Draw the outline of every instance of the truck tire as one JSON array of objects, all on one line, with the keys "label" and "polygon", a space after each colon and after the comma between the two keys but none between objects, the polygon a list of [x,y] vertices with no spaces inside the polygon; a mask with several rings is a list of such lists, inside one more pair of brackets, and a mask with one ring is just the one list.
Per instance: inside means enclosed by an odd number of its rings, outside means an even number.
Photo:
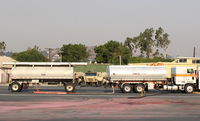
[{"label": "truck tire", "polygon": [[185,93],[193,93],[195,89],[194,86],[195,85],[190,84],[186,84],[188,85],[185,85],[184,89]]},{"label": "truck tire", "polygon": [[22,89],[22,85],[19,85],[21,84],[17,82],[13,82],[10,86],[11,91],[14,92],[20,92]]},{"label": "truck tire", "polygon": [[135,84],[134,90],[136,93],[140,93],[145,90],[145,86],[142,84],[137,84],[136,86]]},{"label": "truck tire", "polygon": [[123,91],[123,93],[131,93],[132,89],[132,86],[129,84],[124,84],[122,89]]},{"label": "truck tire", "polygon": [[70,83],[66,83],[68,84],[65,84],[65,88],[66,92],[74,92],[75,88],[74,84]]}]

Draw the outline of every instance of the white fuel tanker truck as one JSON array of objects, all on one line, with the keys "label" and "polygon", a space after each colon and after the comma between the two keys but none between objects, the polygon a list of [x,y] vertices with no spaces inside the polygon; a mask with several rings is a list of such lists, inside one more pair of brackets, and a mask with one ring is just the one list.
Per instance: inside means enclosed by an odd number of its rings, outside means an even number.
[{"label": "white fuel tanker truck", "polygon": [[191,93],[196,90],[200,90],[199,76],[199,72],[198,68],[186,67],[175,67],[171,68],[172,72],[172,78],[167,78],[166,73],[166,67],[164,66],[108,66],[107,71],[107,80],[109,80],[109,83],[115,86],[117,85],[121,90],[121,91],[125,93],[136,92],[141,92],[144,90],[152,89],[169,90],[176,90],[183,91],[187,93]]},{"label": "white fuel tanker truck", "polygon": [[[107,81],[105,81],[113,86],[118,86],[122,92],[126,93],[135,92],[141,92],[144,90],[152,89],[167,90],[176,90],[183,91],[187,93],[191,93],[196,90],[200,90],[200,84],[199,79],[200,75],[198,67],[194,68],[195,67],[171,67],[171,78],[167,78],[166,70],[166,66],[120,66],[114,65],[112,66],[108,66],[107,71],[107,78],[106,76]],[[23,89],[25,89],[32,85],[44,83],[53,84],[59,85],[64,87],[67,92],[73,92],[75,88],[75,80],[74,65],[87,65],[87,63],[54,63],[50,62],[46,63],[42,62],[14,62],[10,63],[2,63],[5,65],[11,65],[12,69],[10,73],[10,84],[9,86],[12,92],[19,92]]]}]

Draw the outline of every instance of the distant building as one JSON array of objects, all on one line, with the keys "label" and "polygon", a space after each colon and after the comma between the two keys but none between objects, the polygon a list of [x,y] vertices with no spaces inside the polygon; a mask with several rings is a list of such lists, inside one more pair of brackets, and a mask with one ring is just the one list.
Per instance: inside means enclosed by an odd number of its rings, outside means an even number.
[{"label": "distant building", "polygon": [[177,57],[174,62],[175,63],[179,63],[192,64],[200,64],[200,57]]},{"label": "distant building", "polygon": [[55,62],[62,61],[62,57],[59,55],[60,51],[60,48],[54,48],[56,49],[51,49],[50,54],[50,59],[49,56],[49,50],[42,51],[42,53],[46,58],[52,62],[53,62],[57,61]]},{"label": "distant building", "polygon": [[10,74],[9,74],[12,68],[12,65],[9,65],[5,66],[1,64],[4,62],[16,62],[16,60],[15,60],[10,57],[4,56],[0,56],[0,83],[8,83],[9,81]]},{"label": "distant building", "polygon": [[62,61],[62,59],[60,55],[56,53],[52,55],[54,56],[51,57],[52,62],[55,62]]},{"label": "distant building", "polygon": [[96,55],[95,51],[94,50],[95,46],[89,46],[88,45],[87,50],[89,54],[88,60],[90,63],[95,61]]}]

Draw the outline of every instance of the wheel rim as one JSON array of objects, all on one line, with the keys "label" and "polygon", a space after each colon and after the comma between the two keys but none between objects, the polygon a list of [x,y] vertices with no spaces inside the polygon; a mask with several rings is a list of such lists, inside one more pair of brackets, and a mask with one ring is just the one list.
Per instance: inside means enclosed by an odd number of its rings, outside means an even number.
[{"label": "wheel rim", "polygon": [[71,86],[67,86],[66,88],[68,91],[72,91],[73,90],[73,86],[69,85]]},{"label": "wheel rim", "polygon": [[191,92],[189,93],[193,92],[193,87],[192,86],[188,86],[187,88],[187,92]]},{"label": "wheel rim", "polygon": [[125,86],[124,89],[127,93],[128,92],[132,90],[131,89],[129,86]]},{"label": "wheel rim", "polygon": [[13,84],[15,85],[12,85],[12,89],[15,91],[16,91],[20,88],[19,87],[17,84]]},{"label": "wheel rim", "polygon": [[138,92],[142,92],[143,88],[140,86],[138,86],[137,89]]}]

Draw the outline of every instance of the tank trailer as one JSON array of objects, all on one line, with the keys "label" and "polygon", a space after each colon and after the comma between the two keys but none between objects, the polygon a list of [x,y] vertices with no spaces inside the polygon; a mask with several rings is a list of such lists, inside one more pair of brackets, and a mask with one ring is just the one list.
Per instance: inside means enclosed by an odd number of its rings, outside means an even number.
[{"label": "tank trailer", "polygon": [[42,62],[14,62],[10,63],[2,63],[5,65],[12,65],[12,69],[10,75],[10,82],[9,87],[12,92],[19,92],[23,89],[27,89],[29,86],[33,86],[41,84],[56,85],[60,86],[64,86],[65,90],[68,92],[72,92],[75,90],[74,79],[75,81],[74,70],[74,65],[87,65],[87,63],[72,63],[46,62],[48,63]]}]

